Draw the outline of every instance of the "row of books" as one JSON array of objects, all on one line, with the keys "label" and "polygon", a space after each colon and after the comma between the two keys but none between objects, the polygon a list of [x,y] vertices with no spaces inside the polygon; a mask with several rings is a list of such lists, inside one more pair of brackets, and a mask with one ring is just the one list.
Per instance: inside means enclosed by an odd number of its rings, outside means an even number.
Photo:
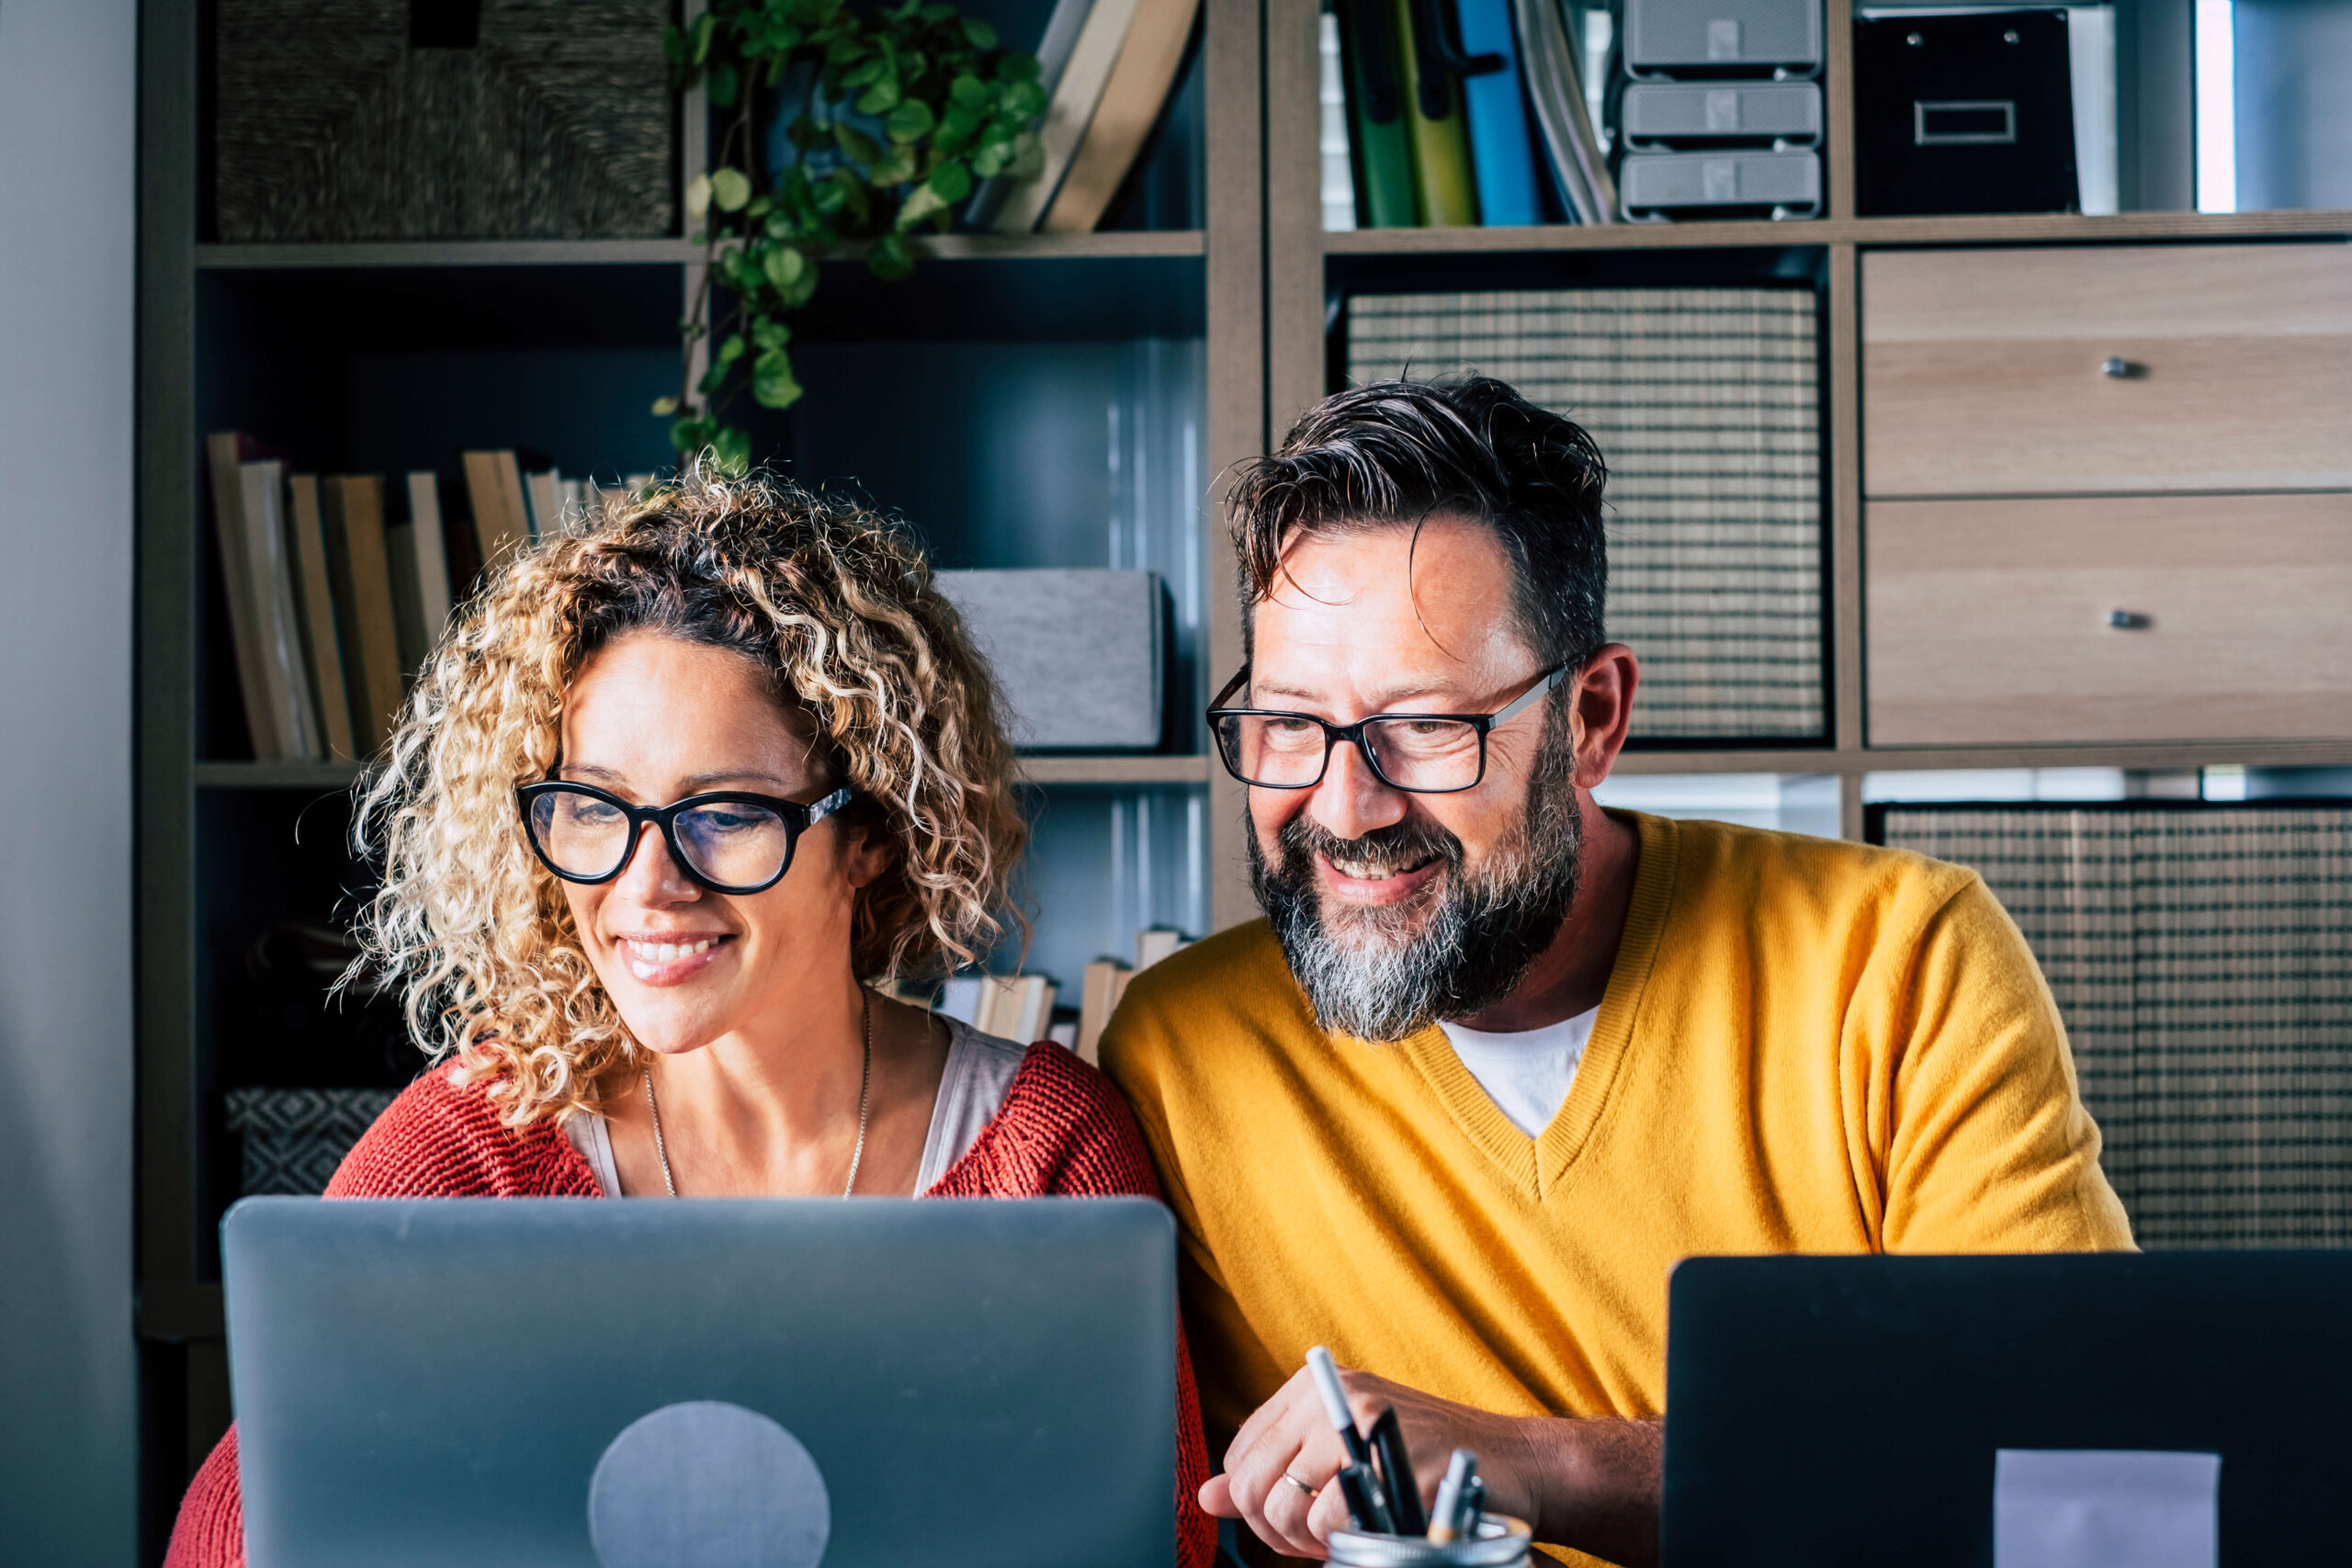
[{"label": "row of books", "polygon": [[1617,193],[1561,0],[1340,0],[1321,17],[1323,200],[1326,229],[1617,222]]},{"label": "row of books", "polygon": [[[468,593],[482,567],[589,509],[594,487],[548,470],[526,474],[513,450],[470,451],[462,456],[470,525],[445,526],[439,475],[429,469],[408,473],[400,496],[406,515],[394,514],[385,476],[294,473],[286,459],[246,434],[230,431],[207,437],[210,491],[240,693],[254,754],[260,761],[358,761],[376,752],[396,725],[408,682],[443,636],[454,604]],[[632,491],[651,483],[650,474],[628,480]]]},{"label": "row of books", "polygon": [[1034,48],[1048,105],[1037,131],[1043,157],[1042,172],[1029,180],[993,179],[979,186],[965,217],[969,225],[1005,232],[1086,233],[1096,229],[1166,110],[1194,36],[1201,0],[1058,0]]},{"label": "row of books", "polygon": [[[1090,1063],[1095,1062],[1101,1034],[1135,975],[1192,943],[1178,930],[1153,927],[1136,932],[1133,966],[1105,958],[1087,964],[1079,1010],[1056,1009],[1059,987],[1043,975],[961,975],[948,978],[933,1006],[942,1015],[964,1021],[981,1032],[1023,1043],[1049,1040],[1074,1051]],[[901,994],[900,999],[920,1000]]]}]

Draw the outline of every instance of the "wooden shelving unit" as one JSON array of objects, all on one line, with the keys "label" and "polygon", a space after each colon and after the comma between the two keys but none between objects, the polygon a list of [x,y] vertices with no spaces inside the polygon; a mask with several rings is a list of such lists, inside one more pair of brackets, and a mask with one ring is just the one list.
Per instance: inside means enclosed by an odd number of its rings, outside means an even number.
[{"label": "wooden shelving unit", "polygon": [[[139,1306],[146,1412],[145,1555],[157,1559],[182,1483],[227,1417],[220,1301],[209,1236],[220,1206],[211,1168],[222,911],[266,902],[279,885],[327,886],[343,874],[337,812],[356,769],[243,760],[222,720],[200,442],[206,429],[284,421],[273,436],[318,470],[373,470],[454,456],[418,448],[439,429],[410,431],[396,464],[353,401],[379,357],[416,348],[508,355],[527,381],[531,355],[675,354],[674,322],[705,254],[683,238],[249,245],[204,240],[206,0],[142,0],[139,493]],[[1906,770],[2352,765],[2352,739],[1887,747],[1868,735],[1861,336],[1863,258],[1904,249],[2341,241],[2352,236],[2352,211],[1868,219],[1855,215],[1849,0],[1828,0],[1826,215],[1815,221],[1321,231],[1315,0],[1205,0],[1198,211],[1188,226],[1062,236],[951,235],[923,239],[914,278],[884,287],[847,256],[831,264],[801,338],[818,367],[869,355],[1012,354],[1014,370],[1128,344],[1197,344],[1197,367],[1172,374],[1197,422],[1199,508],[1182,521],[1197,628],[1182,669],[1195,710],[1242,658],[1230,552],[1216,504],[1232,465],[1265,450],[1298,412],[1328,391],[1327,311],[1335,291],[1587,278],[1638,279],[1653,263],[1688,275],[1784,263],[1817,281],[1822,307],[1828,728],[1816,743],[1634,747],[1618,765],[1624,774],[1786,773],[1838,777],[1847,833],[1860,834],[1864,775]],[[1026,757],[1047,829],[1128,799],[1185,823],[1181,852],[1214,928],[1250,918],[1239,789],[1205,756],[1196,721],[1166,754]],[[1014,558],[1023,546],[910,502],[918,524],[949,525],[944,565],[1110,563]],[[894,447],[869,444],[853,454],[861,478],[888,479]],[[307,862],[289,863],[287,828],[300,818]],[[582,433],[623,428],[600,410],[575,422]],[[689,112],[681,170],[701,155]]]},{"label": "wooden shelving unit", "polygon": [[1329,389],[1328,327],[1335,297],[1357,289],[1526,288],[1589,280],[1599,266],[1610,281],[1638,282],[1646,261],[1676,264],[1678,282],[1713,265],[1751,276],[1756,257],[1781,254],[1818,274],[1826,334],[1822,411],[1828,553],[1829,732],[1821,744],[1701,747],[1634,744],[1617,764],[1620,774],[1808,773],[1839,777],[1846,835],[1861,836],[1863,775],[1905,771],[2091,767],[2171,773],[2210,766],[2324,767],[2352,765],[2352,720],[2346,739],[1934,747],[1874,745],[1868,733],[1863,596],[1865,563],[1861,363],[1861,258],[1871,251],[1929,248],[2177,244],[2352,239],[2352,211],[2137,211],[2093,218],[2072,214],[1863,217],[1856,215],[1849,0],[1826,0],[1825,216],[1816,220],[1489,228],[1321,230],[1316,0],[1266,0],[1267,378],[1269,430],[1274,434]]}]

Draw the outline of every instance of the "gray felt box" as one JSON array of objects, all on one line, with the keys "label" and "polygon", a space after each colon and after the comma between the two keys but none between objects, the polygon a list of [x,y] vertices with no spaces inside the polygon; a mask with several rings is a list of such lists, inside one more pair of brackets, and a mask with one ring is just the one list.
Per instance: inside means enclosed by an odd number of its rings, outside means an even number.
[{"label": "gray felt box", "polygon": [[1164,593],[1157,574],[1145,570],[1046,570],[942,571],[936,575],[940,589],[960,610],[978,647],[994,666],[1012,717],[1012,739],[1020,749],[1047,750],[1148,750],[1161,743],[1163,708]]},{"label": "gray felt box", "polygon": [[1697,82],[1690,83],[1638,83],[1624,88],[1621,119],[1628,145],[1641,149],[1770,140],[1793,146],[1815,146],[1823,134],[1823,105],[1820,85],[1811,82],[1780,83]]},{"label": "gray felt box", "polygon": [[1621,164],[1619,181],[1623,216],[1636,221],[1729,208],[1769,209],[1777,217],[1817,216],[1822,202],[1819,153],[1805,152],[1699,152],[1629,154]]},{"label": "gray felt box", "polygon": [[1823,0],[1625,0],[1623,28],[1625,65],[1633,76],[1679,75],[1685,73],[1734,74],[1775,70],[1790,75],[1812,75],[1823,61]]}]

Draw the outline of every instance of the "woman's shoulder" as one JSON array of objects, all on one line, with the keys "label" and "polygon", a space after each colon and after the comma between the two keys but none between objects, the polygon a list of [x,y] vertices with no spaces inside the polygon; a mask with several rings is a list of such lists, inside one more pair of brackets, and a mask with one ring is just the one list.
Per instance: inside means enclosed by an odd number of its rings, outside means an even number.
[{"label": "woman's shoulder", "polygon": [[362,1198],[437,1197],[598,1196],[601,1190],[582,1156],[552,1119],[515,1130],[503,1124],[484,1082],[474,1080],[455,1061],[436,1066],[415,1079],[382,1113],[348,1153],[325,1191],[328,1197]]},{"label": "woman's shoulder", "polygon": [[996,1113],[976,1143],[932,1190],[939,1196],[1160,1195],[1143,1141],[1126,1104],[1106,1077],[1062,1045],[1040,1042],[1028,1047]]}]

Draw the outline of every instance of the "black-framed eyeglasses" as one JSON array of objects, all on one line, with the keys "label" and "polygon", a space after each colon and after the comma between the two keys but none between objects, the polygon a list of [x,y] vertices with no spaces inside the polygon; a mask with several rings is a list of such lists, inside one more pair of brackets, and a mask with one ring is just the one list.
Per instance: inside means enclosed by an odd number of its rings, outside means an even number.
[{"label": "black-framed eyeglasses", "polygon": [[1234,777],[1256,788],[1303,789],[1318,784],[1327,771],[1331,747],[1343,742],[1355,745],[1376,777],[1386,786],[1408,793],[1455,793],[1474,788],[1484,779],[1488,734],[1547,695],[1578,666],[1572,660],[1541,673],[1528,689],[1500,710],[1488,714],[1379,714],[1342,726],[1310,714],[1222,705],[1247,683],[1251,670],[1246,665],[1220,693],[1206,713],[1224,765]]},{"label": "black-framed eyeglasses", "polygon": [[595,886],[619,877],[632,859],[648,823],[656,825],[673,859],[696,884],[720,894],[751,895],[769,889],[786,874],[800,834],[853,802],[855,792],[845,786],[809,805],[754,793],[715,792],[694,795],[664,807],[639,807],[601,788],[563,780],[521,785],[516,792],[526,833],[535,854],[550,872],[569,882]]}]

